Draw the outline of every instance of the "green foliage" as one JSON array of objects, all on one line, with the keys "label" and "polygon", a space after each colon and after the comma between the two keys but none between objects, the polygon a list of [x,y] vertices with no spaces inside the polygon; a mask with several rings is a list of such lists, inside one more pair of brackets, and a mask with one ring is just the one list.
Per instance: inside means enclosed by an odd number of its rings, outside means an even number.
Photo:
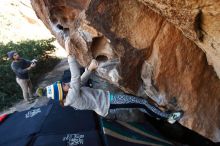
[{"label": "green foliage", "polygon": [[11,51],[12,50],[16,50],[21,57],[29,60],[36,59],[38,60],[36,68],[31,71],[30,73],[30,77],[32,81],[33,85],[35,85],[36,84],[39,77],[50,70],[58,63],[59,59],[55,57],[50,56],[49,54],[55,51],[55,47],[51,44],[54,40],[55,39],[50,39],[48,40],[39,40],[37,41],[29,40],[18,42],[19,43],[10,42],[6,44],[0,43],[0,110],[12,105],[12,103],[18,100],[23,98],[22,96],[22,92],[19,86],[16,82],[15,78],[16,78],[14,73],[11,69],[11,63],[12,61],[7,58],[7,52]]}]

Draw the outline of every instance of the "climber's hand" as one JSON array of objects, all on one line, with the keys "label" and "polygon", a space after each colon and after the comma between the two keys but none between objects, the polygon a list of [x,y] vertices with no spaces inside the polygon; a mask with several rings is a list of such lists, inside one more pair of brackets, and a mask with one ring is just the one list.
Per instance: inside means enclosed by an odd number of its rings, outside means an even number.
[{"label": "climber's hand", "polygon": [[98,65],[98,62],[94,59],[93,58],[88,68],[89,71],[93,71],[93,70],[97,69]]}]

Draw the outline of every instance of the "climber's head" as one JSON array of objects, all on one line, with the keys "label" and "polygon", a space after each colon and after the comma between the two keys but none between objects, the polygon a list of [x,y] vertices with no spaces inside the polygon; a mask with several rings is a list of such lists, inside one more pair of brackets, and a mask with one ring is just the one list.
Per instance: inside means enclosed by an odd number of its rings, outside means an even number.
[{"label": "climber's head", "polygon": [[66,91],[64,91],[62,82],[58,81],[53,84],[46,87],[46,95],[47,97],[52,99],[56,101],[60,101],[58,102],[63,103],[64,98],[65,100],[64,95],[65,95],[64,92]]},{"label": "climber's head", "polygon": [[64,83],[63,81],[62,86],[62,88],[64,93],[67,93],[70,87],[69,83]]},{"label": "climber's head", "polygon": [[62,80],[62,86],[64,93],[67,93],[70,87],[71,75],[71,73],[69,69],[65,70],[62,76],[61,82]]}]

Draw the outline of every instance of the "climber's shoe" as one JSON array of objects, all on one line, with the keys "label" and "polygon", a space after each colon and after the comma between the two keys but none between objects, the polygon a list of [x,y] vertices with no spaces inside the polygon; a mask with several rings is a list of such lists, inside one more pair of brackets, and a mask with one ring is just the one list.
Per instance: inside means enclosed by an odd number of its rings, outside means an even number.
[{"label": "climber's shoe", "polygon": [[172,124],[179,120],[183,117],[184,112],[182,111],[178,111],[176,112],[170,113],[170,115],[168,119],[166,120],[171,124]]}]

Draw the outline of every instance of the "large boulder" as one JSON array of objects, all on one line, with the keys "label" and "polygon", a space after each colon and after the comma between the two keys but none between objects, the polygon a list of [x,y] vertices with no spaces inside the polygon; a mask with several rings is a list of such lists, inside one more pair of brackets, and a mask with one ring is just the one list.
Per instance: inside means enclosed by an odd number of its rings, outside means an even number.
[{"label": "large boulder", "polygon": [[207,57],[209,64],[213,66],[219,78],[220,76],[220,20],[220,0],[203,0],[199,1],[195,0],[174,0],[176,1],[170,0],[138,0],[143,3],[162,16],[163,16],[181,30],[186,37],[194,41],[205,53]]},{"label": "large boulder", "polygon": [[[219,48],[220,40],[216,37],[220,34],[216,24],[220,24],[219,17],[219,2],[212,1],[197,10],[195,6],[202,6],[199,2],[175,1],[176,2],[142,0],[138,1],[130,0],[46,0],[32,0],[32,5],[37,15],[63,46],[66,36],[71,37],[71,50],[76,56],[81,65],[86,66],[94,58],[100,61],[100,66],[97,71],[99,75],[121,88],[125,92],[143,97],[153,101],[164,108],[174,110],[183,110],[186,112],[180,122],[186,126],[215,141],[220,141],[220,120],[219,116],[220,108],[220,81],[218,76],[219,72],[220,56]],[[207,8],[214,6],[215,10]],[[210,17],[204,17],[210,14]]]}]

